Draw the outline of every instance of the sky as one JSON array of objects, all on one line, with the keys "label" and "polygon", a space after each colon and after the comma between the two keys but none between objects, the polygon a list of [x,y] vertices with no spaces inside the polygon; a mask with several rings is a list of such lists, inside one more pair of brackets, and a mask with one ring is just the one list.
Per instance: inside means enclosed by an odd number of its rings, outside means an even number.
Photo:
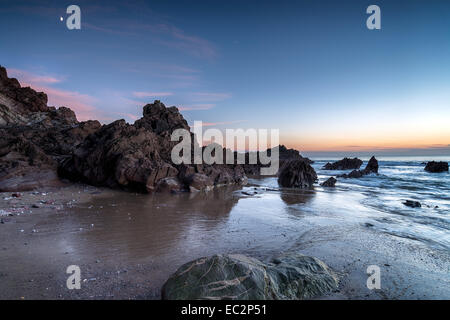
[{"label": "sky", "polygon": [[[71,107],[75,111],[79,120],[97,119],[106,124],[122,118],[131,123],[142,116],[142,106],[157,99],[169,106],[176,105],[189,123],[203,120],[204,126],[220,128],[280,129],[280,143],[311,156],[376,154],[391,155],[450,155],[450,1],[381,1],[261,1],[248,0],[142,1],[41,1],[1,0],[0,5],[0,64],[6,67],[9,75],[18,78],[21,83],[48,94],[50,105]],[[81,30],[69,30],[66,26],[66,8],[73,3],[81,8]],[[368,30],[366,8],[373,3],[381,8],[381,30]]]}]

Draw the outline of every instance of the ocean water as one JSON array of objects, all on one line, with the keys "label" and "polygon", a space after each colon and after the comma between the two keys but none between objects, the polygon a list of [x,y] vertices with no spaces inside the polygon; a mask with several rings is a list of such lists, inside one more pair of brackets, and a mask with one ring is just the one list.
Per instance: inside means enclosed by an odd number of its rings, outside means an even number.
[{"label": "ocean water", "polygon": [[[429,173],[424,170],[424,162],[431,159],[416,157],[397,157],[395,158],[380,158],[379,163],[379,175],[372,174],[359,179],[347,179],[339,178],[334,191],[326,191],[324,187],[320,192],[329,192],[350,195],[346,201],[353,202],[353,210],[348,210],[347,214],[366,217],[371,227],[382,232],[419,241],[434,247],[450,250],[450,173]],[[330,160],[316,160],[313,166],[318,174],[319,180],[324,182],[328,177],[349,172],[352,170],[337,171],[322,170],[323,165]],[[422,208],[409,208],[402,203],[406,200],[420,201]],[[348,206],[341,204],[334,204],[340,210]],[[448,158],[440,157],[442,161],[448,161]],[[361,167],[364,168],[367,163],[367,158]]]}]

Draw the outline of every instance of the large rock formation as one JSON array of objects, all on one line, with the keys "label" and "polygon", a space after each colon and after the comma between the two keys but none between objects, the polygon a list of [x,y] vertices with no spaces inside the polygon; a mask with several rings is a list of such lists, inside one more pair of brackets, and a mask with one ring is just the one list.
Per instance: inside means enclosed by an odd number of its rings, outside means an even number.
[{"label": "large rock formation", "polygon": [[217,300],[221,299],[258,300],[294,300],[311,298],[322,295],[336,289],[338,285],[338,277],[321,261],[315,258],[297,254],[288,255],[277,258],[266,264],[256,259],[237,254],[219,255],[197,259],[182,266],[167,280],[162,289],[162,298],[172,300],[193,300],[200,299]]},{"label": "large rock formation", "polygon": [[354,170],[348,174],[337,175],[339,176],[337,177],[350,178],[360,178],[366,175],[373,173],[378,174],[378,169],[379,167],[377,159],[373,156],[372,156],[369,161],[364,170]]},{"label": "large rock formation", "polygon": [[[245,155],[245,164],[242,164],[246,175],[255,176],[259,176],[261,172],[261,168],[267,167],[270,165],[263,165],[260,160],[260,152],[246,152]],[[280,169],[288,160],[301,160],[309,164],[314,162],[308,158],[302,156],[298,150],[293,149],[289,149],[283,145],[278,145],[278,152],[279,154],[278,165]],[[274,148],[268,148],[264,153],[269,157],[271,156]],[[257,158],[257,164],[250,164],[250,159],[252,156]]]},{"label": "large rock formation", "polygon": [[344,159],[337,161],[333,163],[327,163],[323,168],[323,169],[328,170],[342,170],[355,169],[359,169],[363,162],[363,161],[357,158],[349,159],[351,158],[344,158]]},{"label": "large rock formation", "polygon": [[171,157],[172,148],[179,142],[171,141],[171,135],[174,129],[184,129],[189,131],[189,126],[176,107],[166,108],[164,104],[156,100],[153,104],[147,104],[143,110],[143,117],[131,125],[122,120],[118,120],[102,128],[86,138],[75,150],[72,157],[64,162],[60,169],[60,174],[70,179],[82,181],[94,185],[148,192],[169,190],[173,191],[180,190],[209,190],[212,186],[247,182],[242,166],[236,165],[213,165],[199,164],[195,165],[185,164],[177,165],[172,162]]},{"label": "large rock formation", "polygon": [[431,173],[448,172],[449,170],[449,166],[447,162],[438,162],[432,161],[427,163],[424,170]]},{"label": "large rock formation", "polygon": [[47,97],[45,93],[39,93],[28,87],[22,88],[17,80],[8,78],[5,67],[0,68],[0,191],[19,191],[59,184],[58,176],[95,185],[149,192],[154,191],[206,190],[216,185],[246,183],[246,177],[241,165],[172,164],[171,157],[172,147],[179,143],[171,141],[171,134],[176,129],[190,130],[189,126],[176,107],[167,108],[159,101],[146,105],[143,109],[143,117],[131,125],[122,120],[118,120],[108,125],[101,126],[98,121],[78,122],[73,111],[64,107],[57,108],[47,106]]},{"label": "large rock formation", "polygon": [[39,93],[28,87],[22,88],[17,80],[8,78],[5,68],[0,66],[0,191],[23,191],[43,187],[56,186],[60,185],[57,173],[58,164],[64,159],[71,156],[72,150],[90,134],[100,128],[100,123],[96,121],[78,122],[73,111],[64,107],[56,108],[47,106],[47,97],[43,92]]},{"label": "large rock formation", "polygon": [[313,184],[317,179],[317,175],[315,171],[311,166],[311,165],[302,160],[296,159],[286,161],[279,171],[278,177],[278,181],[279,185],[283,187],[294,188],[311,188]]}]

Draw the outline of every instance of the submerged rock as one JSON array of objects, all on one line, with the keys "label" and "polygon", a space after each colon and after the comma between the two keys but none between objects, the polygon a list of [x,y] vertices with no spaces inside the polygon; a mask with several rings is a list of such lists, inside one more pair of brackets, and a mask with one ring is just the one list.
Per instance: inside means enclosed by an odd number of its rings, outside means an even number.
[{"label": "submerged rock", "polygon": [[324,182],[320,184],[321,186],[326,187],[335,187],[335,185],[337,181],[334,177],[331,177]]},{"label": "submerged rock", "polygon": [[302,160],[289,160],[280,168],[278,178],[278,182],[282,187],[295,188],[311,188],[313,184],[317,181],[317,175],[314,169],[309,164]]},{"label": "submerged rock", "polygon": [[407,201],[403,202],[404,205],[409,207],[418,208],[422,206],[420,202],[411,200],[405,200]]},{"label": "submerged rock", "polygon": [[323,169],[328,170],[342,170],[355,169],[359,169],[363,162],[363,161],[357,158],[349,159],[351,158],[345,158],[343,159],[333,163],[327,163],[323,168]]},{"label": "submerged rock", "polygon": [[448,172],[449,170],[449,166],[447,162],[438,162],[432,161],[427,163],[424,170],[431,173]]},{"label": "submerged rock", "polygon": [[216,255],[195,260],[180,267],[166,282],[162,288],[162,298],[172,300],[183,300],[206,299],[211,300],[228,299],[251,300],[288,300],[307,299],[322,295],[336,289],[338,285],[338,277],[328,266],[317,258],[296,254],[287,255],[277,258],[266,264],[256,259],[238,254],[230,254],[228,255]]}]

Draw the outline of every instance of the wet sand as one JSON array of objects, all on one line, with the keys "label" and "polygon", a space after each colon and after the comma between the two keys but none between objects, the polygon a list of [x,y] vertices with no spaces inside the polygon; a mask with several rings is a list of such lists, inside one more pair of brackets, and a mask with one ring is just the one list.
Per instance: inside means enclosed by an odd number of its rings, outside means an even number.
[{"label": "wet sand", "polygon": [[[10,193],[1,193],[0,256],[0,299],[159,299],[162,283],[182,264],[197,258],[218,253],[242,253],[264,260],[286,251],[296,251],[319,258],[343,276],[339,290],[319,299],[450,299],[450,255],[448,251],[431,248],[415,240],[402,238],[372,230],[365,215],[347,216],[333,209],[333,205],[342,208],[345,195],[319,188],[315,191],[284,191],[255,184],[240,189],[218,188],[206,193],[170,195],[143,195],[79,185],[37,193],[25,192],[18,198],[12,198]],[[366,286],[366,269],[368,265],[378,265],[381,269],[381,290],[369,290]],[[78,265],[81,269],[81,290],[68,290],[66,268],[70,265]],[[312,210],[317,206],[324,209],[319,212]],[[347,202],[349,208],[357,205]]]}]

